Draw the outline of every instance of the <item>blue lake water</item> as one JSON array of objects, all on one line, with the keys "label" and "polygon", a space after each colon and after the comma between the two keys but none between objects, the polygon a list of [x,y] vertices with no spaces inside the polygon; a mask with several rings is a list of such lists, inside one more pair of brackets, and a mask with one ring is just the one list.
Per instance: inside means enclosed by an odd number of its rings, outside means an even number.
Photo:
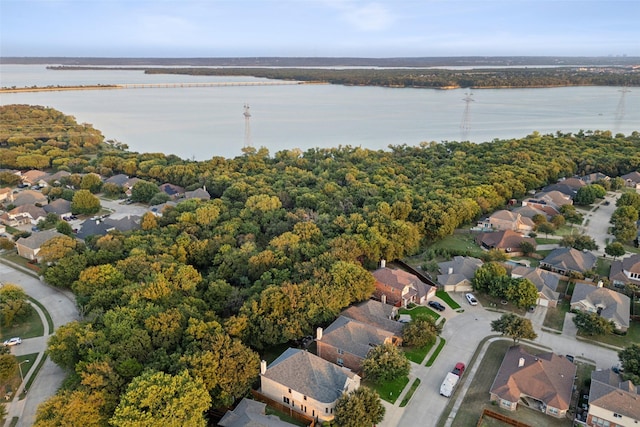
[{"label": "blue lake water", "polygon": [[[640,87],[624,92],[618,87],[581,87],[530,89],[434,90],[324,85],[294,85],[290,86],[248,86],[95,90],[1,94],[0,104],[34,104],[48,106],[74,116],[80,122],[92,124],[108,138],[128,144],[131,150],[142,152],[162,152],[201,161],[216,156],[233,157],[239,155],[246,139],[244,105],[250,104],[249,140],[254,147],[266,147],[272,155],[281,150],[299,148],[303,151],[315,147],[359,146],[372,149],[387,149],[389,145],[418,145],[422,142],[465,140],[483,142],[497,139],[520,138],[537,131],[543,134],[584,130],[608,130],[625,134],[640,130]],[[0,87],[141,83],[264,81],[256,78],[171,75],[147,75],[137,70],[47,70],[44,65],[1,65],[0,70]],[[472,101],[464,101],[470,92]]]}]

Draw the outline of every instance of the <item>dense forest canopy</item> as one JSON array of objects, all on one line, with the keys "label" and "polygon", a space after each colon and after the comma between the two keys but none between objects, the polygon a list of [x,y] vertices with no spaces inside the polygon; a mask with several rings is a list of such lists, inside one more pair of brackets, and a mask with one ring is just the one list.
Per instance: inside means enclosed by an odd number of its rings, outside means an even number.
[{"label": "dense forest canopy", "polygon": [[[465,224],[559,178],[595,172],[616,176],[640,169],[640,133],[612,135],[609,131],[584,131],[543,135],[536,133],[521,139],[497,140],[481,144],[462,142],[424,143],[419,146],[396,146],[377,151],[351,147],[281,151],[271,155],[266,149],[246,149],[243,155],[232,159],[217,157],[199,163],[157,153],[133,153],[103,142],[100,133],[55,110],[41,107],[13,105],[0,107],[0,169],[29,169],[31,164],[43,169],[71,171],[74,175],[94,172],[106,176],[122,173],[159,185],[168,182],[190,189],[206,188],[212,200],[190,199],[164,211],[161,217],[146,213],[139,231],[88,238],[83,245],[65,246],[65,254],[45,268],[44,277],[52,285],[73,289],[85,320],[61,327],[50,341],[50,357],[73,374],[66,386],[41,412],[38,425],[55,425],[55,419],[80,402],[93,425],[106,425],[109,419],[131,410],[132,384],[174,384],[208,402],[200,391],[208,392],[211,407],[223,407],[244,394],[258,375],[258,351],[311,334],[315,327],[328,324],[349,304],[369,298],[374,288],[370,272],[382,258],[394,259],[413,254]],[[78,140],[65,138],[66,133],[85,135]]]}]

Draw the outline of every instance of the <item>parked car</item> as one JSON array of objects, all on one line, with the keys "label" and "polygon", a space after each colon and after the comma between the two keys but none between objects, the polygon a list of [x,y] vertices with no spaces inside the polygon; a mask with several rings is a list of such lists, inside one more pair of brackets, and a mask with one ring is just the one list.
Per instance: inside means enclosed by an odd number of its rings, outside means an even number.
[{"label": "parked car", "polygon": [[12,346],[21,344],[21,338],[19,337],[14,337],[4,341],[4,345],[7,346]]},{"label": "parked car", "polygon": [[443,311],[445,310],[445,306],[444,306],[440,303],[436,301],[429,301],[428,304],[428,306],[438,311]]},{"label": "parked car", "polygon": [[474,295],[471,293],[467,293],[465,296],[470,305],[474,306],[478,304],[478,302]]},{"label": "parked car", "polygon": [[566,354],[565,356],[567,360],[573,363],[574,361],[574,356],[569,354]]}]

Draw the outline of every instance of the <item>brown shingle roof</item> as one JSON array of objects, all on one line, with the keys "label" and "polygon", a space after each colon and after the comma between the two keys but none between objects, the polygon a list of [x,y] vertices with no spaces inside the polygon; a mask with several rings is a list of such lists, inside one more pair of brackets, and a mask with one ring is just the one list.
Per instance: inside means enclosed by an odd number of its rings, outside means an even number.
[{"label": "brown shingle roof", "polygon": [[[543,402],[549,406],[562,410],[567,410],[571,401],[573,382],[577,367],[565,358],[551,353],[546,353],[536,356],[529,354],[519,346],[513,346],[507,351],[490,391],[503,399],[516,403],[522,395],[530,396]],[[522,357],[524,364],[519,366]]]},{"label": "brown shingle roof", "polygon": [[640,397],[637,387],[629,381],[622,382],[620,376],[609,369],[605,370],[597,371],[592,372],[589,399],[590,406],[596,406],[622,415],[640,421]]}]

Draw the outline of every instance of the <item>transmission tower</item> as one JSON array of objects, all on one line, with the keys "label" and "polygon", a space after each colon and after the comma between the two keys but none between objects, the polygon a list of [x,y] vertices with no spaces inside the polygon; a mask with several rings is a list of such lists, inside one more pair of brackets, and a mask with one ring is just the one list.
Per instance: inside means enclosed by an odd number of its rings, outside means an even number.
[{"label": "transmission tower", "polygon": [[465,101],[465,107],[462,119],[460,126],[461,132],[461,141],[468,141],[469,134],[470,128],[470,103],[474,101],[472,97],[473,93],[465,93],[466,97],[462,100]]},{"label": "transmission tower", "polygon": [[251,116],[250,111],[249,112],[250,107],[247,103],[244,106],[244,112],[243,114],[245,118],[244,144],[244,148],[251,147],[252,147],[251,134],[250,120]]},{"label": "transmission tower", "polygon": [[618,131],[621,123],[625,115],[625,97],[627,92],[631,90],[625,87],[620,89],[621,95],[617,107],[615,115],[615,124],[616,132]]}]

